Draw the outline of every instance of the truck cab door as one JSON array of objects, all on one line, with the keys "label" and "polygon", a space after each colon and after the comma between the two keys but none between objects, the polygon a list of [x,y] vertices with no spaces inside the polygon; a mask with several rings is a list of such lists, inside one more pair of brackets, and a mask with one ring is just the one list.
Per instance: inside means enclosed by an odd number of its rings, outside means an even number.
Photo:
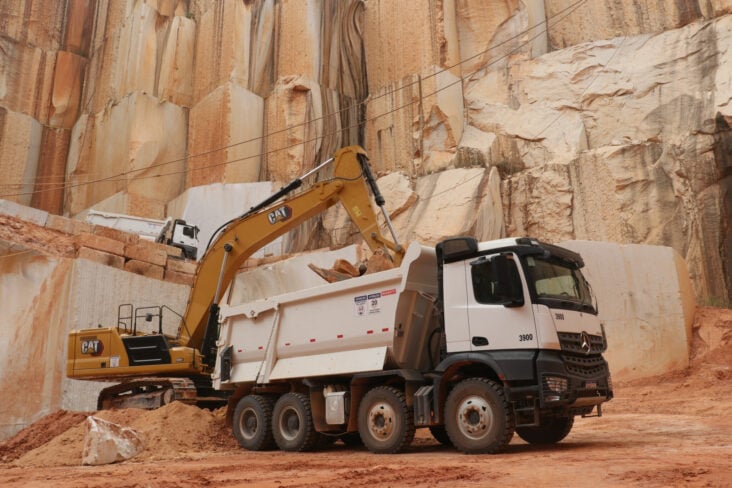
[{"label": "truck cab door", "polygon": [[482,256],[475,260],[463,262],[467,284],[467,311],[470,335],[470,350],[536,349],[538,344],[535,322],[529,294],[518,257],[512,252]]}]

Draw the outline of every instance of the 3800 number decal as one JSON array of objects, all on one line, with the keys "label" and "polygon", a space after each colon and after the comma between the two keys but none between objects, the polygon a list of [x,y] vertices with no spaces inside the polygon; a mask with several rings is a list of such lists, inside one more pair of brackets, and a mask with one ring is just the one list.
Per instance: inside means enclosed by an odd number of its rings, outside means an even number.
[{"label": "3800 number decal", "polygon": [[533,334],[520,334],[519,337],[519,341],[521,342],[528,341],[532,341],[533,339]]}]

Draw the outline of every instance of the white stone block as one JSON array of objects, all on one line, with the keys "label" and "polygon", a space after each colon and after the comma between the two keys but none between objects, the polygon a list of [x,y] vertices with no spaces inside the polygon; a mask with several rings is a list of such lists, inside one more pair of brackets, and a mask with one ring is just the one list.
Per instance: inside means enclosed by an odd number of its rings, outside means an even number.
[{"label": "white stone block", "polygon": [[685,262],[671,247],[644,245],[623,245],[605,242],[577,241],[567,241],[559,244],[581,254],[586,264],[583,272],[590,283],[598,300],[599,315],[605,326],[608,339],[607,359],[614,378],[624,380],[661,374],[670,370],[686,368],[689,363],[689,348],[695,305],[694,296]]},{"label": "white stone block", "polygon": [[[221,225],[241,215],[271,195],[276,191],[271,182],[257,182],[251,183],[214,184],[194,187],[189,189],[177,198],[168,203],[167,215],[176,218],[183,218],[189,224],[198,226],[200,230],[199,235],[199,247],[198,258],[201,258],[212,235]],[[279,255],[283,253],[284,238],[279,238],[254,253],[253,257],[261,257],[267,255]]]},{"label": "white stone block", "polygon": [[7,200],[0,199],[0,214],[18,218],[27,222],[31,222],[40,226],[45,226],[49,214],[47,212],[23,205]]},{"label": "white stone block", "polygon": [[92,416],[88,416],[86,424],[86,432],[82,454],[82,465],[102,465],[123,461],[133,457],[143,450],[143,442],[135,430]]}]

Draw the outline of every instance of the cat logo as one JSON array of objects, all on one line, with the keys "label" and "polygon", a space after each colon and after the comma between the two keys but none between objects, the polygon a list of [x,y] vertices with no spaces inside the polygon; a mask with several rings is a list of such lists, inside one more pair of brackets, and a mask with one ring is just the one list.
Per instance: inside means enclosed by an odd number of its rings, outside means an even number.
[{"label": "cat logo", "polygon": [[283,222],[289,219],[292,215],[292,210],[289,206],[285,205],[278,208],[269,213],[268,216],[269,223],[273,225],[279,222]]},{"label": "cat logo", "polygon": [[81,345],[81,353],[87,355],[97,356],[101,355],[104,349],[104,346],[101,340],[95,339],[88,339],[86,340],[82,340]]}]

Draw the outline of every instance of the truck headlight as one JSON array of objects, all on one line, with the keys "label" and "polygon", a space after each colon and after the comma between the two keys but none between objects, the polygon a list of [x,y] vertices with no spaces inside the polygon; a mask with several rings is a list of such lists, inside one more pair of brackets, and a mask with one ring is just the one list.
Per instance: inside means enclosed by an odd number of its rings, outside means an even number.
[{"label": "truck headlight", "polygon": [[568,388],[568,379],[564,377],[558,376],[545,375],[543,378],[543,395],[545,401],[557,401],[561,399],[562,394],[566,392]]}]

